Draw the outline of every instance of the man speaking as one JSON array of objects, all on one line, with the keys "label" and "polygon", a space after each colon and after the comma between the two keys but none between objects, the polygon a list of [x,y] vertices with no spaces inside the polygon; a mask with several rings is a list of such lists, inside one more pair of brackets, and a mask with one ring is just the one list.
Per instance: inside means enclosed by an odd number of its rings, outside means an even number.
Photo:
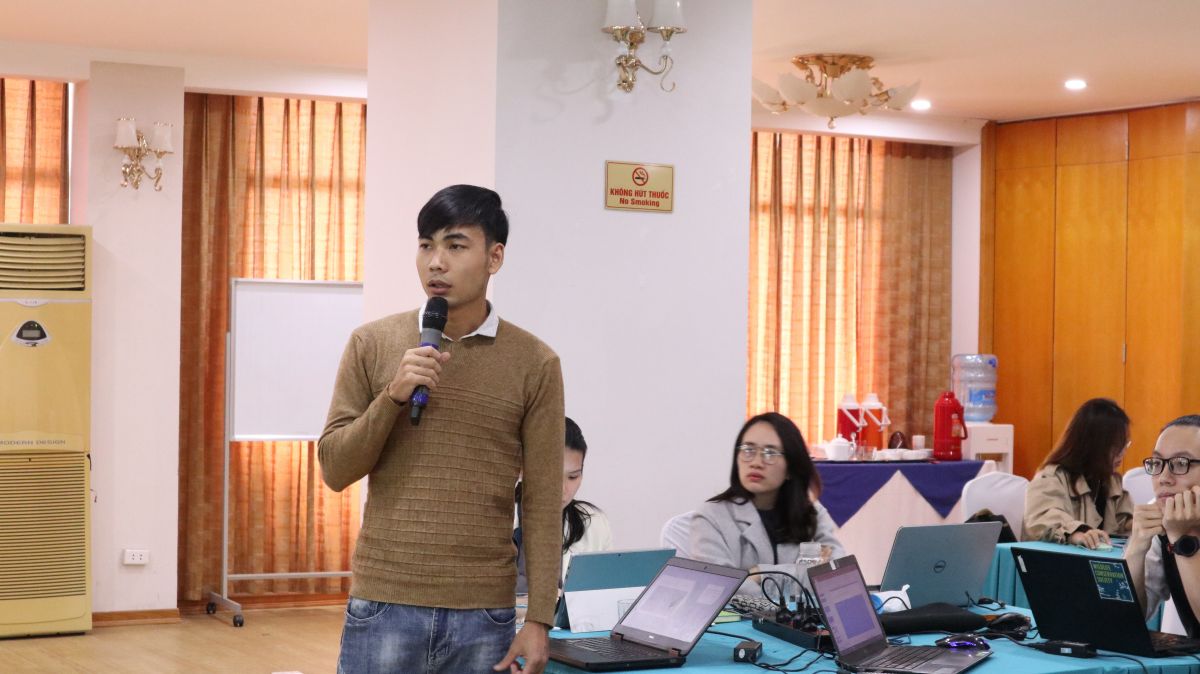
[{"label": "man speaking", "polygon": [[[442,189],[427,202],[418,215],[417,269],[428,300],[424,308],[376,320],[354,330],[342,358],[326,426],[318,446],[324,481],[337,492],[370,474],[368,502],[353,561],[353,576],[338,666],[339,673],[380,672],[471,674],[497,671],[541,673],[548,656],[547,633],[554,614],[561,555],[561,492],[564,426],[563,386],[558,356],[533,335],[500,318],[485,297],[489,279],[502,267],[509,225],[498,194],[482,187],[457,185]],[[530,594],[525,626],[514,636],[515,549],[512,542],[513,487],[523,474],[522,527]],[[444,323],[442,340],[435,331]]]}]

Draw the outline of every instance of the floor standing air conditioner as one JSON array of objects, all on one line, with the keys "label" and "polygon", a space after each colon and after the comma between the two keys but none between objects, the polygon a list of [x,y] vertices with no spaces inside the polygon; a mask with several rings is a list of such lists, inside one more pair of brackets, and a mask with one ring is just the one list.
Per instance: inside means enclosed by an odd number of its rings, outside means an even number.
[{"label": "floor standing air conditioner", "polygon": [[0,637],[79,632],[91,629],[90,524],[89,491],[91,308],[91,231],[81,226],[0,224]]}]

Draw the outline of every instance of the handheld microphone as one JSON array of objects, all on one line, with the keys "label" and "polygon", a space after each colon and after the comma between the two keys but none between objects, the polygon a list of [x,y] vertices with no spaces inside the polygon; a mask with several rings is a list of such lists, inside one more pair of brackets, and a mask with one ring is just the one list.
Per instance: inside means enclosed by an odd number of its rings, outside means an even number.
[{"label": "handheld microphone", "polygon": [[[436,349],[440,349],[443,333],[448,317],[448,302],[444,297],[436,296],[429,299],[426,303],[422,317],[421,341],[420,346],[431,346]],[[423,411],[428,402],[429,394],[429,388],[421,384],[414,391],[410,400],[410,420],[413,425],[418,425]]]}]

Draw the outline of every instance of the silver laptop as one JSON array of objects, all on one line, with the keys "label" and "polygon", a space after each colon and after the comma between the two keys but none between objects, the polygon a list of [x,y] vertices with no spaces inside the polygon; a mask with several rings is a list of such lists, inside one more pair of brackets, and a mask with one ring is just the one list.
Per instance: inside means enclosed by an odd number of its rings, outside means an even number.
[{"label": "silver laptop", "polygon": [[808,576],[833,642],[841,666],[852,671],[913,672],[920,674],[954,674],[971,667],[990,655],[990,650],[959,651],[935,646],[890,645],[871,603],[864,580],[853,555],[826,564],[808,568]]},{"label": "silver laptop", "polygon": [[934,603],[945,603],[957,606],[969,606],[967,594],[973,599],[978,599],[992,562],[1002,526],[1000,522],[979,522],[972,523],[901,527],[897,531],[880,588],[884,591],[898,590],[907,584],[911,608]]}]

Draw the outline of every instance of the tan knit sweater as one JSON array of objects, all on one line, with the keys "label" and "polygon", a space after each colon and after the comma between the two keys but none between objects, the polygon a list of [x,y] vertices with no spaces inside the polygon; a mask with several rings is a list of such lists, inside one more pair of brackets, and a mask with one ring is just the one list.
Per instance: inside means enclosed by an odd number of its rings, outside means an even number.
[{"label": "tan knit sweater", "polygon": [[410,425],[408,405],[398,405],[385,393],[406,350],[420,345],[416,310],[366,324],[353,332],[342,358],[327,423],[318,446],[324,481],[338,492],[369,473],[369,495],[353,561],[352,595],[365,599],[429,607],[492,608],[513,606],[517,556],[512,540],[514,484],[524,474],[522,528],[530,587],[527,620],[552,625],[557,593],[562,539],[561,500],[564,424],[563,390],[559,360],[552,350],[529,333],[501,319],[496,337],[476,336],[442,345],[452,354],[418,426]]}]

